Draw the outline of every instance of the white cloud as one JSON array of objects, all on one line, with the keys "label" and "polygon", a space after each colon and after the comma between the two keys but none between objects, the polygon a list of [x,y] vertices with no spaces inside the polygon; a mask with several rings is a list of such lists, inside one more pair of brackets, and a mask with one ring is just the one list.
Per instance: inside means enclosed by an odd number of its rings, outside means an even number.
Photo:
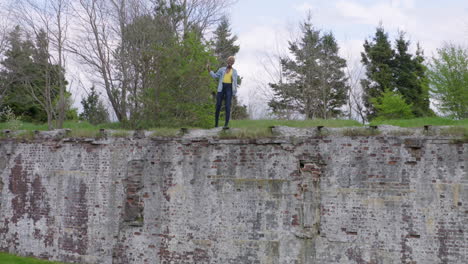
[{"label": "white cloud", "polygon": [[[239,40],[241,47],[237,66],[244,80],[240,93],[241,98],[244,103],[258,99],[251,95],[258,89],[259,83],[270,81],[264,70],[264,54],[274,54],[280,49],[284,54],[287,50],[287,41],[297,35],[298,25],[305,17],[307,11],[312,10],[312,21],[317,28],[333,32],[339,44],[341,56],[348,60],[348,65],[359,69],[363,42],[375,34],[375,29],[381,21],[385,29],[389,34],[392,43],[399,30],[407,33],[406,37],[412,42],[413,51],[417,42],[421,44],[428,58],[446,41],[451,41],[462,44],[467,44],[468,38],[468,21],[466,17],[467,7],[458,8],[453,6],[440,4],[440,8],[427,5],[421,0],[381,0],[364,3],[358,0],[332,0],[326,3],[318,0],[310,0],[306,1],[298,1],[290,6],[293,11],[293,23],[287,21],[291,18],[291,13],[280,16],[262,18],[260,24],[255,24],[239,34]],[[290,33],[295,30],[295,34]]]},{"label": "white cloud", "polygon": [[302,2],[304,3],[298,4],[293,5],[293,8],[297,11],[303,13],[310,11],[318,9],[313,5],[307,2]]},{"label": "white cloud", "polygon": [[399,8],[399,7],[407,9],[415,8],[416,4],[416,1],[414,0],[391,0],[391,4],[393,8],[394,7]]},{"label": "white cloud", "polygon": [[404,10],[398,5],[394,5],[390,3],[378,3],[374,5],[367,6],[354,2],[341,0],[336,3],[337,10],[340,15],[349,23],[359,23],[373,25],[377,25],[381,22],[387,23],[392,25],[397,24],[404,25],[409,22],[411,22],[412,18],[405,14]]}]

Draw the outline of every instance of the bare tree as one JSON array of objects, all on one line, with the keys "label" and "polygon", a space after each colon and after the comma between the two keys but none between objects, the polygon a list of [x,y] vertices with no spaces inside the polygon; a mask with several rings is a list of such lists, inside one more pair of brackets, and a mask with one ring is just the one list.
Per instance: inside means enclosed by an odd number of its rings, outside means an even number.
[{"label": "bare tree", "polygon": [[[5,1],[4,3],[0,3],[0,58],[2,58],[7,48],[8,44],[8,33],[11,31],[13,24],[11,20],[11,10],[9,6]],[[7,91],[9,86],[7,83],[0,82],[0,106],[2,102],[2,99]]]},{"label": "bare tree", "polygon": [[[4,10],[0,13],[0,56],[3,54],[6,49],[7,45],[7,37],[8,33],[11,28],[11,23],[9,19],[9,15],[10,11]],[[4,7],[0,6],[0,10]]]},{"label": "bare tree", "polygon": [[68,49],[78,57],[80,61],[90,68],[101,81],[101,85],[105,88],[106,94],[119,121],[125,122],[136,107],[137,102],[130,103],[129,98],[135,99],[136,90],[141,83],[139,79],[141,75],[138,68],[132,65],[134,58],[139,55],[129,52],[126,36],[129,34],[128,30],[139,30],[134,27],[130,27],[137,19],[143,16],[154,17],[153,9],[160,4],[165,8],[175,5],[182,8],[177,8],[177,12],[173,14],[163,14],[169,16],[172,24],[173,30],[178,32],[178,36],[183,36],[188,29],[196,29],[202,32],[218,22],[222,15],[222,11],[233,1],[211,0],[171,0],[167,1],[159,0],[77,0],[74,6],[78,28],[79,32],[75,41],[70,42]]},{"label": "bare tree", "polygon": [[348,119],[357,119],[361,121],[361,122],[365,122],[366,119],[365,108],[362,98],[363,91],[362,89],[360,80],[361,80],[364,73],[364,67],[360,62],[355,62],[352,67],[347,63],[346,73],[348,80],[349,87],[348,94],[348,100],[347,104],[348,112]]},{"label": "bare tree", "polygon": [[124,40],[124,33],[129,24],[137,17],[143,15],[148,14],[150,10],[148,1],[140,0],[78,0],[74,7],[75,13],[77,16],[78,33],[75,40],[70,43],[67,49],[77,56],[79,60],[96,73],[96,77],[102,80],[101,84],[105,88],[106,94],[119,121],[124,122],[127,120],[127,98],[131,81],[131,76],[129,63],[122,47]]},{"label": "bare tree", "polygon": [[190,29],[195,25],[203,32],[218,24],[221,20],[224,13],[224,10],[235,2],[234,0],[193,0],[189,1],[185,0],[177,0],[182,7],[184,12],[183,17],[183,29]]},{"label": "bare tree", "polygon": [[[65,45],[67,40],[69,17],[70,0],[50,0],[46,1],[36,0],[25,0],[17,3],[16,10],[16,16],[19,24],[31,34],[38,38],[43,33],[48,43],[43,43],[46,50],[45,52],[49,54],[48,62],[45,66],[44,77],[46,81],[43,92],[38,93],[36,87],[31,86],[31,95],[45,110],[48,116],[48,120],[49,130],[53,127],[52,120],[55,119],[57,128],[62,128],[66,113],[67,107],[67,102],[65,94],[66,90],[66,84],[64,79],[66,59],[65,52]],[[52,86],[55,85],[59,87],[59,99],[57,104],[53,103],[53,99]],[[51,82],[51,75],[61,76],[54,83]],[[59,67],[51,67],[56,64]]]}]

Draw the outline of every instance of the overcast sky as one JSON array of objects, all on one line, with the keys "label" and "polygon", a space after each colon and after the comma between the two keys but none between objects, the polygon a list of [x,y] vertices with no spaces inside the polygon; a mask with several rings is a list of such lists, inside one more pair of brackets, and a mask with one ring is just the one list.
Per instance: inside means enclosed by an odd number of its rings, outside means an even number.
[{"label": "overcast sky", "polygon": [[241,101],[250,106],[256,106],[257,116],[266,105],[258,92],[262,83],[266,83],[271,80],[264,70],[266,62],[266,55],[272,55],[287,51],[287,41],[298,34],[300,22],[304,20],[310,10],[314,27],[326,31],[332,31],[337,39],[342,56],[350,61],[352,65],[360,59],[360,54],[364,40],[372,37],[375,33],[375,29],[381,22],[393,41],[399,30],[405,31],[408,39],[412,42],[413,49],[418,41],[424,50],[427,57],[431,56],[443,43],[448,41],[464,45],[468,44],[468,0],[462,0],[315,0],[290,0],[286,1],[264,0],[239,0],[230,9],[230,15],[233,33],[237,35],[239,39],[240,49],[235,66],[243,78],[243,83],[239,93]]},{"label": "overcast sky", "polygon": [[[255,118],[264,117],[267,107],[264,89],[274,79],[264,70],[272,63],[267,59],[273,56],[286,54],[288,45],[288,40],[300,36],[299,23],[304,21],[310,11],[314,27],[323,31],[332,31],[337,39],[342,57],[348,60],[348,64],[353,68],[359,68],[360,54],[364,40],[372,38],[378,25],[382,23],[393,42],[399,31],[406,31],[406,36],[412,43],[412,49],[418,41],[424,50],[426,57],[431,57],[444,42],[451,42],[462,45],[468,46],[468,0],[237,0],[237,3],[231,6],[228,12],[232,26],[232,32],[237,35],[240,48],[235,66],[243,78],[243,82],[238,94],[242,103],[248,105],[253,111]],[[79,89],[77,80],[73,80],[74,106],[81,108],[80,101],[83,94]],[[19,0],[0,0],[0,7],[8,2],[14,2]]]}]

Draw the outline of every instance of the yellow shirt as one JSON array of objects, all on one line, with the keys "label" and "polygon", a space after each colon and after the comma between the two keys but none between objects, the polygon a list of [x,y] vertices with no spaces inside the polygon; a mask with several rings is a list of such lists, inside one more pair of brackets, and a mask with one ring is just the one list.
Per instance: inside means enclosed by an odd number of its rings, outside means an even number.
[{"label": "yellow shirt", "polygon": [[223,79],[223,83],[232,83],[232,77],[233,69],[231,69],[227,74],[226,72]]}]

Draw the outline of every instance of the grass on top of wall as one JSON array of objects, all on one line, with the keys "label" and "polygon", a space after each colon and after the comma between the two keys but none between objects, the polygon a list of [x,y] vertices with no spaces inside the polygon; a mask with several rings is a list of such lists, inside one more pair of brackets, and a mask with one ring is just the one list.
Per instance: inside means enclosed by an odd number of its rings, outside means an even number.
[{"label": "grass on top of wall", "polygon": [[[320,126],[336,128],[347,127],[363,127],[362,124],[354,120],[343,120],[337,119],[325,120],[321,119],[307,120],[278,120],[272,119],[270,120],[233,120],[229,123],[231,128],[239,128],[245,131],[252,130],[252,134],[258,133],[261,130],[274,126],[285,126],[303,128]],[[421,118],[401,120],[388,120],[371,122],[370,125],[390,125],[402,127],[423,127],[424,125],[443,126],[457,126],[468,127],[468,119],[459,120],[437,117]],[[126,130],[119,122],[97,125],[93,125],[85,121],[66,121],[63,128],[68,128],[72,130],[72,134],[94,135],[101,128],[106,129],[119,130],[123,135]],[[24,122],[0,123],[0,131],[8,129],[13,130],[35,131],[33,130],[44,131],[48,129],[46,124],[36,124]],[[154,136],[174,136],[179,130],[179,128],[171,128],[157,127],[146,130],[155,131]]]},{"label": "grass on top of wall", "polygon": [[318,126],[331,127],[341,127],[362,126],[362,124],[354,120],[345,120],[335,119],[325,120],[321,119],[305,120],[278,120],[273,119],[269,120],[232,120],[230,123],[230,127],[235,128],[267,128],[273,126],[277,126],[302,127],[314,127]]},{"label": "grass on top of wall", "polygon": [[390,125],[402,127],[423,127],[424,125],[441,126],[468,126],[468,119],[456,120],[451,119],[447,118],[437,117],[427,117],[425,118],[405,119],[391,120],[375,121],[371,122],[371,125]]},{"label": "grass on top of wall", "polygon": [[[121,129],[118,122],[114,123],[102,124],[96,126],[89,123],[85,121],[65,121],[63,128],[68,128],[74,130],[83,130],[96,131],[102,128],[109,129]],[[19,122],[19,124],[14,124],[7,122],[0,122],[0,130],[8,129],[12,129],[13,124],[16,130],[25,130],[32,131],[36,130],[40,131],[44,131],[48,130],[47,124],[40,124],[25,122]]]},{"label": "grass on top of wall", "polygon": [[234,130],[223,130],[218,134],[221,139],[251,139],[264,138],[268,138],[273,136],[271,129],[267,127],[250,127],[246,128],[242,128]]},{"label": "grass on top of wall", "polygon": [[5,264],[64,264],[59,262],[54,262],[42,260],[34,258],[19,257],[14,255],[9,254],[0,252],[0,263]]}]

